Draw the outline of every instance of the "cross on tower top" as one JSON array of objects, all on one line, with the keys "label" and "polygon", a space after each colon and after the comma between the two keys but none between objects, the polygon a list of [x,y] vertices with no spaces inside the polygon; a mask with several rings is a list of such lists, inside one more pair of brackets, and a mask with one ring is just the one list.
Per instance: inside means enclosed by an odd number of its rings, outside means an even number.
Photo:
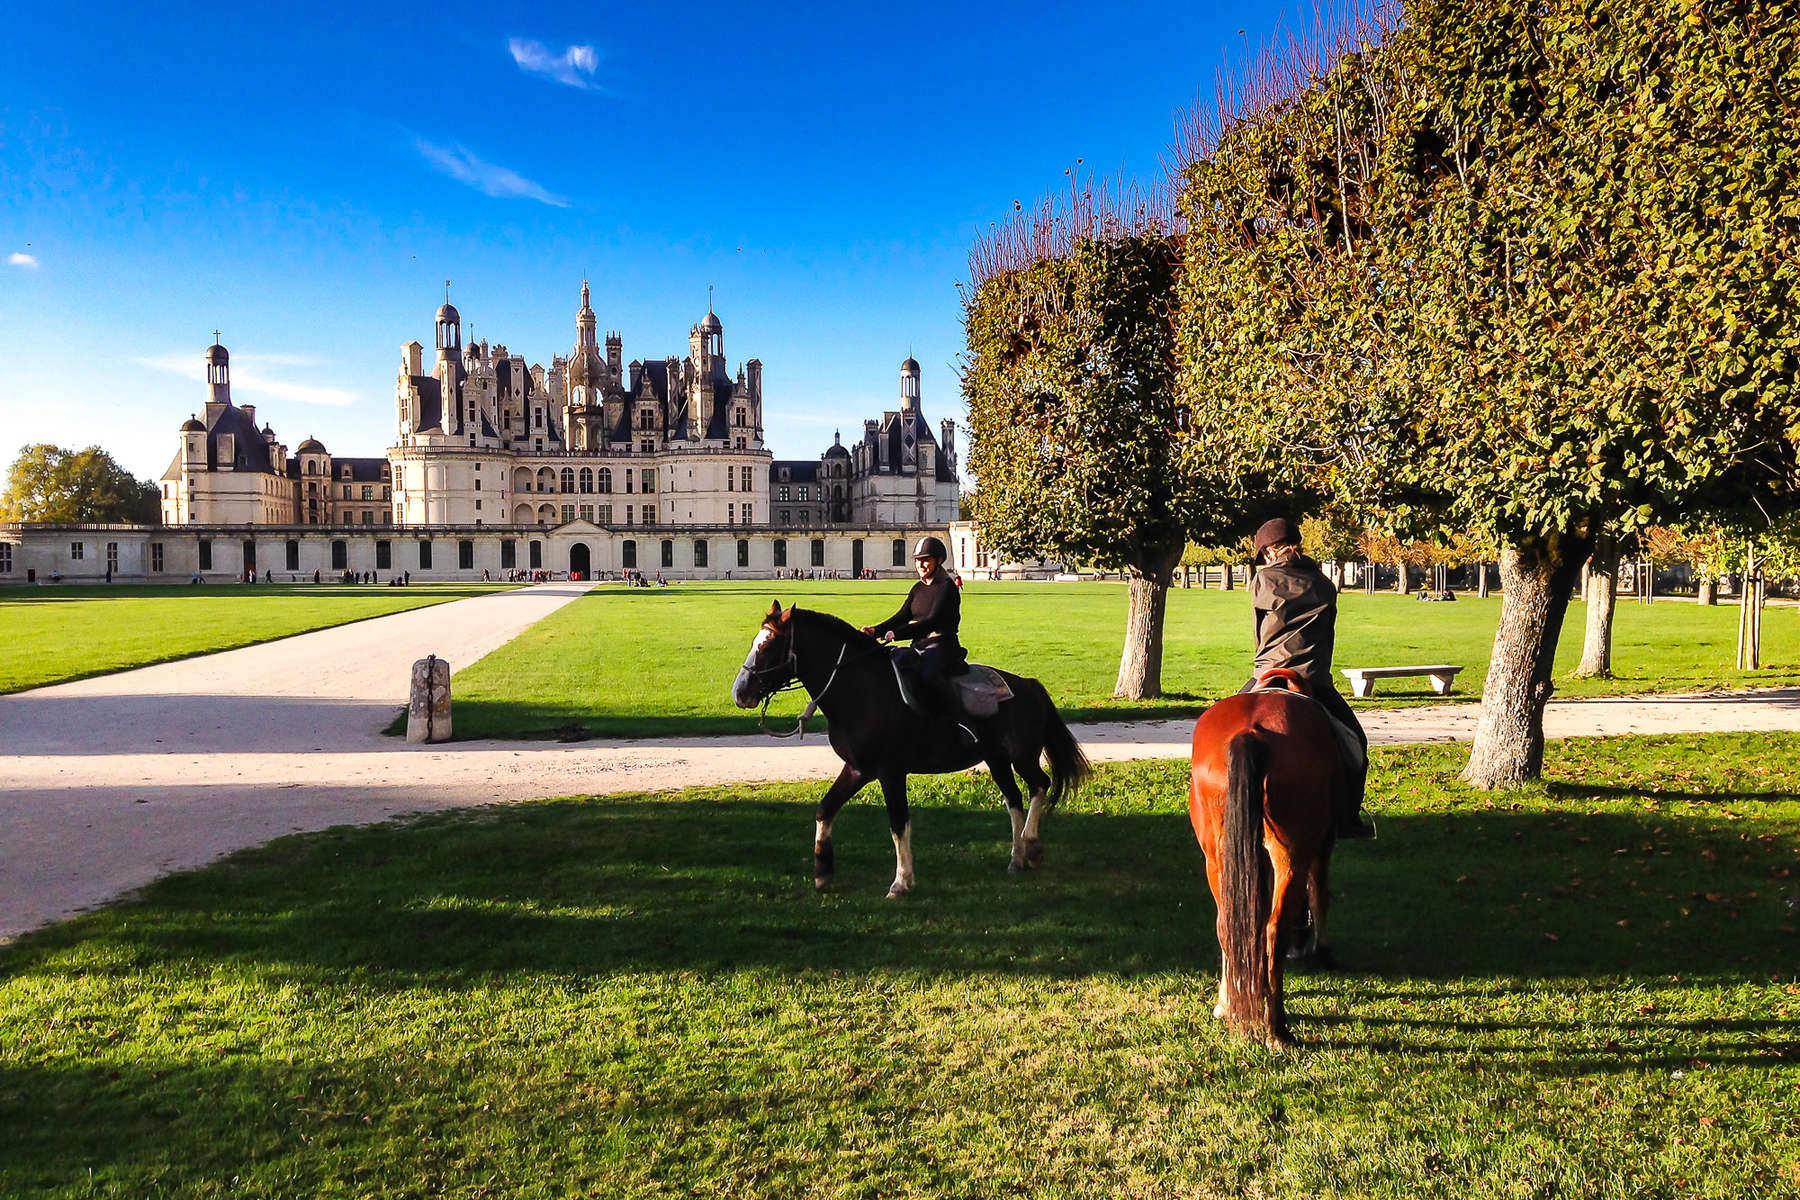
[{"label": "cross on tower top", "polygon": [[214,342],[216,345],[219,341],[221,334],[219,329],[215,329],[214,334]]}]

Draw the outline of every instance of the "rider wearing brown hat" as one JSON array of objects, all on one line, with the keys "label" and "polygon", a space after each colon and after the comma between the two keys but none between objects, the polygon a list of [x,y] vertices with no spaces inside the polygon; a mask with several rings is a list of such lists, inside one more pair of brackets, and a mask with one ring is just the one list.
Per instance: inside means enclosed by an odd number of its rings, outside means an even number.
[{"label": "rider wearing brown hat", "polygon": [[[948,549],[938,537],[921,537],[914,547],[913,560],[919,576],[899,610],[884,622],[863,628],[863,632],[891,642],[897,638],[910,640],[919,679],[947,716],[957,711],[951,692],[950,677],[967,673],[967,655],[959,640],[960,610],[960,591],[944,567]],[[959,723],[966,740],[975,741],[975,733]]]},{"label": "rider wearing brown hat", "polygon": [[1254,544],[1257,569],[1251,587],[1254,616],[1255,659],[1252,681],[1241,690],[1249,691],[1265,672],[1276,667],[1293,670],[1307,683],[1312,695],[1333,719],[1354,734],[1362,749],[1355,762],[1349,762],[1350,784],[1347,812],[1340,814],[1339,838],[1364,839],[1374,836],[1373,828],[1363,821],[1361,813],[1367,770],[1367,738],[1352,710],[1334,687],[1332,668],[1338,593],[1315,561],[1301,554],[1301,532],[1294,521],[1278,517],[1265,522],[1255,533]]}]

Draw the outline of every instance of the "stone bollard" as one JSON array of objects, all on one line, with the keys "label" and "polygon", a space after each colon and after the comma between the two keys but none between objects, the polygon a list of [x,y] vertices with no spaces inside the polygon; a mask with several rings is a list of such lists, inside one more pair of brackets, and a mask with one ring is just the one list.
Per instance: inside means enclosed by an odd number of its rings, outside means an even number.
[{"label": "stone bollard", "polygon": [[409,699],[406,740],[410,743],[430,743],[448,741],[451,735],[450,667],[447,661],[432,655],[413,663]]}]

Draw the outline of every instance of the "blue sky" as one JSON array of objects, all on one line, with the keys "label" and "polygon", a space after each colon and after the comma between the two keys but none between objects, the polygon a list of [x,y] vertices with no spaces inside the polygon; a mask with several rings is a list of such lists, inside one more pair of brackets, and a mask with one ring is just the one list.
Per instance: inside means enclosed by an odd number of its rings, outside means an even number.
[{"label": "blue sky", "polygon": [[1268,37],[1283,15],[1274,5],[969,3],[898,6],[330,5],[145,6],[28,2],[9,7],[7,69],[0,77],[0,456],[8,463],[23,443],[101,444],[141,476],[158,477],[173,455],[178,424],[201,405],[200,358],[216,327],[233,354],[234,392],[292,446],[311,434],[338,454],[380,455],[393,437],[393,383],[404,341],[427,342],[446,277],[468,330],[542,363],[570,347],[584,272],[601,328],[621,331],[626,359],[682,354],[712,285],[730,362],[764,360],[768,443],[779,457],[809,457],[895,403],[899,363],[910,351],[921,361],[926,415],[962,419],[954,368],[962,345],[958,293],[971,240],[1014,205],[1061,187],[1077,158],[1104,175],[1154,176],[1179,114],[1205,93],[1227,56]]}]

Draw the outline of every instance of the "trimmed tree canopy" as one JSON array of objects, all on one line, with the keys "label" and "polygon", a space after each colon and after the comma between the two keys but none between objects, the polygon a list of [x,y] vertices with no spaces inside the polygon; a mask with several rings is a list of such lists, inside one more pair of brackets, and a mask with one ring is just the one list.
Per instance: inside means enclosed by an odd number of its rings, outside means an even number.
[{"label": "trimmed tree canopy", "polygon": [[156,484],[139,480],[97,446],[74,452],[49,444],[36,444],[25,447],[11,466],[4,495],[0,497],[0,519],[41,522],[156,523],[160,520],[160,496]]}]

